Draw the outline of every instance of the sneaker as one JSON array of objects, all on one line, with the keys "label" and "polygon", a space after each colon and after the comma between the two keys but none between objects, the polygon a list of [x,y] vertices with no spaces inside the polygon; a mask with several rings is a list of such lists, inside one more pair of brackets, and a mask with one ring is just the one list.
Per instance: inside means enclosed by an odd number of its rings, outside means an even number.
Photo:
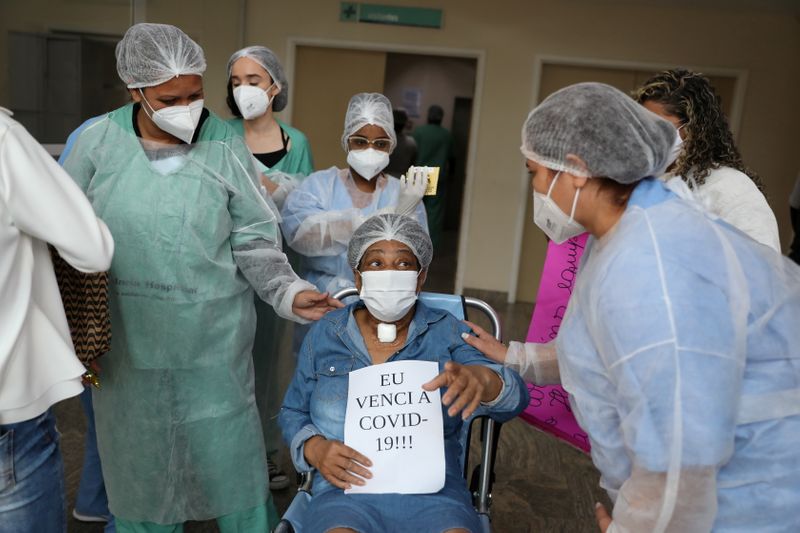
[{"label": "sneaker", "polygon": [[290,483],[289,477],[274,463],[272,459],[268,458],[267,460],[269,483],[269,488],[272,490],[281,490],[287,488]]},{"label": "sneaker", "polygon": [[110,516],[94,515],[87,515],[80,513],[77,509],[73,509],[72,515],[74,519],[81,522],[92,523],[106,523],[110,520]]}]

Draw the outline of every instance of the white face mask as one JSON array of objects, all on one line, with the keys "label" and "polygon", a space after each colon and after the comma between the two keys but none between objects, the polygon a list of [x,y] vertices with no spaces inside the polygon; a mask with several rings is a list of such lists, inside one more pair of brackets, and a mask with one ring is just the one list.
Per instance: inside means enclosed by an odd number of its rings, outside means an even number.
[{"label": "white face mask", "polygon": [[405,316],[417,300],[417,284],[419,272],[415,271],[381,270],[383,271],[368,271],[360,273],[362,284],[360,296],[370,313],[379,320],[386,323],[396,322]]},{"label": "white face mask", "polygon": [[683,140],[680,134],[680,130],[685,125],[681,125],[676,131],[676,138],[670,150],[665,167],[656,173],[657,176],[663,174],[676,161],[682,150],[683,146]]},{"label": "white face mask", "polygon": [[546,196],[534,190],[533,195],[533,221],[555,244],[561,244],[571,238],[586,232],[585,228],[574,220],[574,216],[580,191],[580,189],[576,190],[571,212],[569,216],[562,211],[551,197],[553,188],[561,172],[557,172]]},{"label": "white face mask", "polygon": [[264,90],[257,86],[245,85],[241,85],[233,89],[233,96],[237,106],[242,115],[242,119],[249,120],[254,119],[264,115],[272,102],[275,96],[269,96],[268,91],[276,84],[274,83]]},{"label": "white face mask", "polygon": [[163,108],[155,111],[144,96],[140,88],[139,91],[144,101],[150,109],[150,117],[155,124],[163,131],[170,134],[186,143],[191,143],[203,109],[204,100],[202,99],[193,102],[187,106],[172,106]]},{"label": "white face mask", "polygon": [[372,148],[369,148],[364,150],[350,151],[347,156],[347,164],[351,167],[363,178],[370,180],[377,176],[389,163],[389,154],[385,152],[376,150]]}]

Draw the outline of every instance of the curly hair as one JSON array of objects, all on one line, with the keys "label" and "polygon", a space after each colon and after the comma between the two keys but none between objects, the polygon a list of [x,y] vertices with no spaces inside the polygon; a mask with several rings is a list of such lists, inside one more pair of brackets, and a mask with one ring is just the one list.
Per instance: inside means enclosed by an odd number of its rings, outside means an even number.
[{"label": "curly hair", "polygon": [[711,170],[724,166],[730,167],[740,171],[749,176],[759,190],[764,191],[763,183],[757,174],[746,167],[736,146],[725,115],[720,104],[720,98],[707,78],[701,74],[682,69],[665,70],[650,78],[638,89],[633,92],[633,98],[641,104],[650,101],[662,104],[665,108],[666,112],[678,118],[684,126],[685,137],[682,151],[675,162],[672,172],[688,181],[689,171],[698,185],[702,185]]}]

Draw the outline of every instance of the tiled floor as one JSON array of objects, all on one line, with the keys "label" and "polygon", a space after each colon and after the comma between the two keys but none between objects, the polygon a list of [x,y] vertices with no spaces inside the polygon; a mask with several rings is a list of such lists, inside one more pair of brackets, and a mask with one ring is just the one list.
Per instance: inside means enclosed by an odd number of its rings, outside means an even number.
[{"label": "tiled floor", "polygon": [[[605,494],[598,488],[598,474],[586,455],[536,430],[518,419],[504,425],[499,445],[492,510],[494,532],[597,532],[593,509],[596,501],[607,502]],[[57,405],[56,410],[61,432],[68,494],[68,510],[72,509],[81,467],[85,423],[79,402],[73,399]],[[522,303],[508,304],[497,294],[470,291],[469,295],[485,299],[501,314],[506,339],[522,339],[526,333],[533,305]],[[446,250],[438,251],[426,289],[445,292],[452,290],[455,251],[454,234],[446,233]],[[82,524],[70,519],[69,532],[102,532],[102,526]],[[214,522],[188,524],[186,532],[217,532]],[[292,490],[285,490],[273,493],[280,510],[285,509],[291,499]],[[291,364],[283,357],[278,366],[287,383],[291,376]],[[279,460],[288,472],[292,465],[284,452]]]}]

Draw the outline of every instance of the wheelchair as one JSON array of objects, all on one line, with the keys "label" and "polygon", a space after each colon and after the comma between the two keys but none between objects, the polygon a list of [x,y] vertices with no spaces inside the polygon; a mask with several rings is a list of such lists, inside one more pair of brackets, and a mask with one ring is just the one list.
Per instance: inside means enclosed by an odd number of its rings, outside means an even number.
[{"label": "wheelchair", "polygon": [[[473,505],[478,513],[483,533],[491,533],[490,521],[491,491],[494,480],[494,468],[500,431],[502,424],[487,416],[471,417],[463,426],[460,438],[462,449],[461,463],[463,472],[473,498]],[[428,306],[448,311],[460,320],[469,319],[468,310],[473,310],[484,314],[490,321],[492,334],[499,340],[501,336],[501,325],[498,315],[490,305],[480,299],[448,294],[422,292],[418,298]],[[312,496],[312,473],[298,474],[299,482],[298,491],[278,525],[273,533],[303,533],[302,518],[306,513]],[[480,431],[481,449],[477,463],[470,471],[469,451],[473,428]],[[358,295],[356,288],[349,288],[336,293],[334,297],[341,300]]]}]

